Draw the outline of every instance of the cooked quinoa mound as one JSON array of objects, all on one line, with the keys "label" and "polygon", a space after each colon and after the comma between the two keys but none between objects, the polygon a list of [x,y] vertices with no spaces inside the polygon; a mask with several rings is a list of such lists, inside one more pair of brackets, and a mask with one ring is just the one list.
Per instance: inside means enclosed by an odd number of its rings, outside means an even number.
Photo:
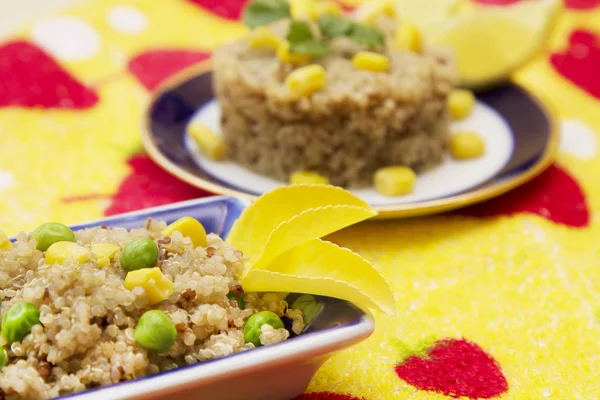
[{"label": "cooked quinoa mound", "polygon": [[[149,219],[144,228],[128,230],[120,228],[99,227],[75,232],[76,242],[89,248],[93,243],[111,243],[123,248],[134,239],[149,238],[159,245],[158,265],[165,277],[172,281],[174,291],[168,299],[150,306],[145,290],[138,286],[129,291],[124,285],[125,274],[119,262],[119,251],[108,266],[100,267],[94,255],[80,265],[71,258],[61,264],[48,265],[31,234],[21,233],[11,248],[0,252],[0,293],[2,300],[0,311],[3,318],[14,303],[23,301],[30,302],[39,309],[40,321],[23,340],[10,345],[2,338],[0,342],[6,351],[9,360],[0,373],[0,398],[15,399],[46,399],[156,373],[254,348],[253,343],[245,343],[243,329],[248,318],[257,312],[268,310],[291,320],[293,333],[300,333],[304,327],[300,310],[290,310],[280,294],[243,294],[238,280],[243,269],[243,255],[214,234],[208,235],[208,246],[194,248],[190,239],[176,231],[170,238],[160,235],[166,223]],[[177,330],[177,340],[165,352],[147,351],[137,343],[134,335],[137,321],[147,310],[161,310],[171,319]],[[268,345],[286,340],[290,334],[286,329],[278,329],[265,325],[260,336],[261,345]],[[230,291],[245,296],[245,309],[239,309],[237,301],[227,298]]]},{"label": "cooked quinoa mound", "polygon": [[[222,112],[221,125],[229,157],[256,172],[287,182],[293,172],[303,170],[314,171],[328,178],[332,184],[350,187],[370,186],[376,169],[392,165],[402,165],[421,171],[442,162],[450,126],[445,100],[459,79],[452,54],[444,49],[425,47],[422,52],[396,51],[389,44],[379,51],[390,59],[390,71],[378,72],[358,69],[352,65],[352,58],[357,52],[369,49],[341,36],[329,42],[330,54],[311,61],[325,67],[327,79],[325,87],[309,96],[299,97],[288,89],[285,82],[289,74],[299,67],[281,62],[274,50],[252,48],[247,37],[221,47],[215,52],[213,83]],[[392,43],[396,24],[383,19],[378,26],[387,39],[385,43]],[[281,21],[269,27],[282,40],[290,21]],[[319,36],[317,25],[311,28]]]}]

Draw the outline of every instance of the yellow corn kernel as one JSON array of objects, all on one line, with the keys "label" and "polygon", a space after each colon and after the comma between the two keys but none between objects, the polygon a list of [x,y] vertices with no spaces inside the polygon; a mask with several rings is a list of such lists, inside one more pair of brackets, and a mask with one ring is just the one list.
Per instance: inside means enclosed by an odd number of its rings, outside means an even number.
[{"label": "yellow corn kernel", "polygon": [[396,17],[396,8],[393,0],[372,0],[364,3],[356,9],[355,13],[357,21],[366,24],[374,24],[380,16],[387,15],[387,16]]},{"label": "yellow corn kernel", "polygon": [[475,97],[472,92],[462,89],[456,89],[451,92],[448,98],[447,103],[450,113],[450,114],[454,120],[459,120],[464,118],[470,115],[475,105],[476,101]]},{"label": "yellow corn kernel", "polygon": [[119,246],[109,243],[95,243],[91,245],[91,252],[97,256],[97,266],[104,267],[110,264],[111,260],[116,254],[120,250]]},{"label": "yellow corn kernel", "polygon": [[421,35],[417,28],[413,25],[408,23],[402,23],[396,31],[395,36],[395,43],[394,47],[398,50],[409,50],[418,53],[420,53],[422,49],[422,40]]},{"label": "yellow corn kernel", "polygon": [[168,225],[162,232],[163,236],[171,236],[175,231],[179,231],[184,237],[189,237],[195,247],[207,245],[207,235],[205,230],[201,223],[195,219],[190,217],[183,217]]},{"label": "yellow corn kernel", "polygon": [[255,49],[262,48],[266,48],[277,49],[281,41],[282,40],[278,37],[266,27],[257,27],[250,33],[249,40],[250,47]]},{"label": "yellow corn kernel", "polygon": [[416,179],[416,174],[412,169],[402,166],[391,166],[382,168],[376,171],[374,181],[377,192],[387,196],[396,196],[405,195],[411,193],[413,190]]},{"label": "yellow corn kernel", "polygon": [[455,159],[470,159],[479,157],[485,153],[485,144],[482,138],[476,133],[466,131],[468,132],[459,132],[452,135],[450,139],[450,152]]},{"label": "yellow corn kernel", "polygon": [[199,122],[191,122],[187,128],[187,132],[192,138],[200,149],[205,155],[213,160],[218,161],[225,159],[225,145],[222,137],[216,134],[205,125]]},{"label": "yellow corn kernel", "polygon": [[289,49],[290,45],[288,41],[281,41],[277,49],[277,55],[280,60],[285,63],[295,65],[299,65],[309,63],[312,59],[311,55],[300,54],[294,53],[290,53]]},{"label": "yellow corn kernel", "polygon": [[355,68],[365,70],[379,72],[384,72],[389,70],[390,65],[390,61],[388,57],[384,55],[378,53],[363,51],[354,55],[352,62]]},{"label": "yellow corn kernel", "polygon": [[295,70],[286,78],[286,85],[289,90],[298,95],[303,96],[308,96],[320,90],[325,86],[327,78],[325,69],[321,66],[316,64],[305,66]]},{"label": "yellow corn kernel", "polygon": [[313,20],[317,17],[316,10],[317,12],[316,4],[314,0],[291,0],[290,3],[291,15],[293,19]]},{"label": "yellow corn kernel", "polygon": [[326,185],[330,183],[326,177],[322,176],[315,172],[307,171],[298,171],[293,173],[290,177],[290,184],[324,184]]},{"label": "yellow corn kernel", "polygon": [[83,263],[89,259],[90,251],[87,247],[74,242],[62,241],[52,244],[46,251],[45,256],[45,260],[47,264],[51,265],[56,263],[61,264],[68,259],[73,259],[79,263]]},{"label": "yellow corn kernel", "polygon": [[12,245],[7,235],[1,230],[0,231],[0,250],[5,250],[3,251],[9,250],[12,246]]},{"label": "yellow corn kernel", "polygon": [[340,4],[336,1],[320,1],[315,4],[315,10],[316,18],[320,17],[327,14],[331,14],[339,16],[344,16],[344,12]]},{"label": "yellow corn kernel", "polygon": [[132,290],[136,287],[142,287],[147,294],[150,305],[156,304],[168,298],[173,292],[173,282],[168,279],[162,272],[158,266],[153,268],[145,268],[132,271],[127,274],[124,283],[125,289]]}]

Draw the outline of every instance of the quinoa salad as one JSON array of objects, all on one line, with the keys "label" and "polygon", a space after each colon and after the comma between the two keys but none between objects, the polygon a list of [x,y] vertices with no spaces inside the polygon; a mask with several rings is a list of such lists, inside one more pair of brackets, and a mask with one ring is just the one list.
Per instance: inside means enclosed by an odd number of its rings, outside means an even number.
[{"label": "quinoa salad", "polygon": [[185,217],[169,225],[162,221],[148,219],[142,228],[128,230],[103,226],[74,231],[59,223],[43,224],[31,233],[21,232],[14,243],[4,242],[0,247],[0,287],[2,324],[0,339],[0,399],[47,399],[132,379],[284,341],[303,331],[305,324],[302,311],[288,306],[283,293],[244,293],[239,281],[244,267],[244,255],[214,234],[206,234],[201,224],[193,218]]}]

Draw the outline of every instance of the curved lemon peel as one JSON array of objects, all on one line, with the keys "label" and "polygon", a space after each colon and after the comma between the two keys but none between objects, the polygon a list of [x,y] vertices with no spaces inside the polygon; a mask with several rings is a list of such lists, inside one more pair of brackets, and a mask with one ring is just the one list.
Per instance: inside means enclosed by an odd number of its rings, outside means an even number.
[{"label": "curved lemon peel", "polygon": [[266,269],[253,269],[244,276],[241,283],[246,291],[276,291],[295,292],[332,297],[343,299],[364,308],[375,308],[389,315],[395,315],[396,311],[395,302],[392,290],[385,279],[373,265],[359,255],[346,248],[342,248],[330,242],[314,239],[281,255]]},{"label": "curved lemon peel", "polygon": [[344,205],[335,205],[308,209],[279,224],[271,233],[265,244],[262,253],[255,259],[251,256],[247,266],[247,270],[264,268],[278,256],[288,250],[301,245],[311,240],[320,238],[347,227],[370,218],[378,213],[372,209],[363,207]]},{"label": "curved lemon peel", "polygon": [[252,255],[261,254],[264,245],[274,229],[281,223],[308,209],[332,205],[350,205],[369,208],[368,204],[342,188],[327,185],[305,184],[299,185],[284,186],[262,195],[240,215],[239,219],[235,222],[227,238],[227,242],[245,254]]},{"label": "curved lemon peel", "polygon": [[367,261],[352,251],[324,241],[319,238],[374,216],[378,213],[365,202],[344,189],[327,185],[305,184],[279,188],[262,196],[244,211],[232,229],[226,242],[248,255],[241,281],[246,291],[300,292],[344,299],[365,309],[376,308],[388,314],[395,314],[395,304],[393,294],[385,278]]}]

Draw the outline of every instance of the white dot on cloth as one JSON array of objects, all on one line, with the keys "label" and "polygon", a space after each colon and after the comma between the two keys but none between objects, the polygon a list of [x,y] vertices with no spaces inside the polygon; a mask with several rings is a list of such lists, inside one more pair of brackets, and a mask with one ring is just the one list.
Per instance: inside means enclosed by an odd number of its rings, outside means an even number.
[{"label": "white dot on cloth", "polygon": [[572,120],[566,120],[561,122],[560,143],[560,149],[561,151],[582,159],[589,159],[594,157],[597,152],[597,137],[593,130],[588,126],[580,121]]},{"label": "white dot on cloth", "polygon": [[148,21],[145,15],[140,11],[134,7],[122,5],[113,7],[108,11],[107,20],[110,26],[115,30],[122,33],[131,34],[141,33],[146,29]]},{"label": "white dot on cloth", "polygon": [[14,177],[10,172],[3,170],[0,169],[0,191],[3,190],[7,189],[13,186],[14,186],[15,182]]},{"label": "white dot on cloth", "polygon": [[52,17],[41,20],[34,24],[32,31],[32,38],[34,42],[60,60],[65,61],[78,61],[88,59],[98,54],[101,47],[101,38],[97,32],[91,24],[78,18],[61,16],[62,17]]}]

